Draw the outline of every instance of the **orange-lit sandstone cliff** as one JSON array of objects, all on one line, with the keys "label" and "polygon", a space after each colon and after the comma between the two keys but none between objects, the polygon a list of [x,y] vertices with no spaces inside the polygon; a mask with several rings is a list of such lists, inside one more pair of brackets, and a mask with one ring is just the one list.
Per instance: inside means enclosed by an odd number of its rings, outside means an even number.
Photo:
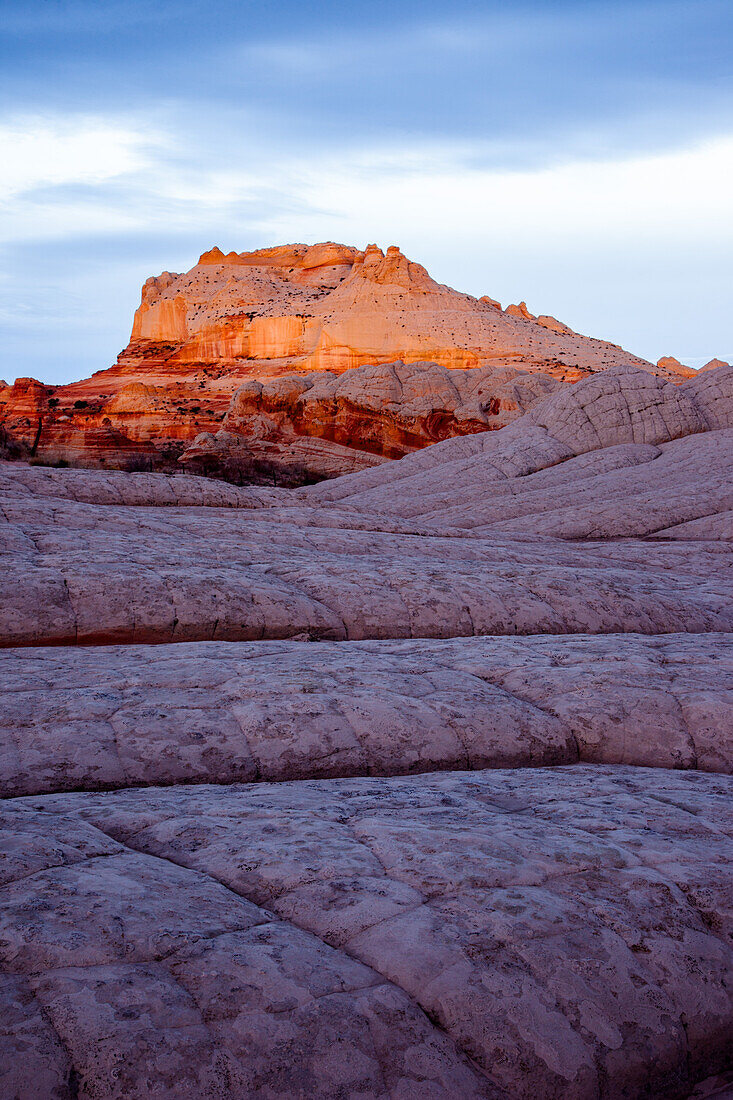
[{"label": "orange-lit sandstone cliff", "polygon": [[[349,408],[351,435],[342,416],[337,443],[359,454],[334,458],[332,448],[315,473],[326,474],[370,464],[376,456],[392,456],[447,436],[497,427],[527,406],[490,392],[493,370],[500,390],[517,371],[539,373],[559,382],[572,382],[609,367],[630,364],[677,381],[693,372],[671,361],[655,366],[609,343],[580,335],[550,316],[532,316],[524,302],[503,309],[492,297],[476,298],[436,283],[425,270],[392,246],[385,252],[371,244],[364,252],[341,244],[284,245],[244,254],[211,249],[185,275],[166,272],[145,282],[129,342],[113,367],[71,385],[52,389],[27,378],[0,390],[0,424],[6,448],[19,447],[36,458],[91,464],[147,463],[153,466],[172,464],[198,435],[220,431],[234,392],[245,383],[324,372],[336,375],[368,365],[433,364],[448,370],[482,369],[482,407],[477,416],[453,415],[464,402],[460,393],[446,409],[441,404],[421,413],[423,426],[402,445],[403,428],[385,423],[383,432],[361,432],[359,406]],[[327,438],[322,406],[318,417],[296,419],[295,436]],[[492,424],[491,411],[500,401],[505,416]],[[426,378],[426,400],[436,393],[434,377]],[[437,433],[422,430],[426,423],[442,425]],[[413,370],[410,385],[419,389],[419,374]],[[278,445],[270,432],[268,446]]]},{"label": "orange-lit sandstone cliff", "polygon": [[129,345],[118,361],[123,368],[156,358],[170,370],[174,364],[215,363],[246,370],[247,363],[257,362],[256,376],[273,376],[285,369],[341,371],[368,363],[429,360],[450,367],[527,364],[550,369],[569,380],[592,369],[636,359],[615,346],[582,337],[549,318],[534,319],[523,304],[503,312],[491,298],[477,299],[436,283],[421,265],[411,262],[394,245],[385,253],[371,245],[363,252],[333,243],[313,246],[289,246],[250,253],[223,255],[217,247],[205,254],[191,271],[181,276],[167,273],[146,283]]}]

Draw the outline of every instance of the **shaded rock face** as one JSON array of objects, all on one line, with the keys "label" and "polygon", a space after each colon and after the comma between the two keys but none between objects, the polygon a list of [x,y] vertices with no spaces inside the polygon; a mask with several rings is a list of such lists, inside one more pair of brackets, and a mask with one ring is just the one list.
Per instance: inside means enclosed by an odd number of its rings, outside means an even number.
[{"label": "shaded rock face", "polygon": [[102,392],[79,383],[66,387],[44,386],[31,379],[21,379],[0,392],[0,427],[6,438],[6,457],[40,461],[53,465],[73,465],[90,468],[105,466],[129,471],[174,470],[178,457],[199,431],[218,429],[224,416],[225,401],[203,394],[203,386],[172,384],[153,385],[129,380],[118,387],[105,387]]},{"label": "shaded rock face", "polygon": [[[31,378],[18,378],[12,386],[4,384],[0,389],[0,423],[3,433],[2,442],[5,453],[0,456],[4,458],[25,457],[32,457],[36,454],[41,435],[44,417],[48,415],[50,398],[52,400],[53,389]],[[12,447],[16,453],[10,453]]]},{"label": "shaded rock face", "polygon": [[[594,372],[627,363],[677,381],[692,373],[673,361],[656,367],[612,344],[579,335],[552,317],[531,315],[525,303],[504,310],[490,297],[475,298],[439,284],[393,246],[385,253],[374,245],[363,251],[327,242],[313,246],[291,245],[238,254],[212,249],[186,274],[165,272],[146,281],[128,345],[115,366],[69,386],[47,387],[28,379],[0,391],[0,426],[15,450],[3,444],[6,458],[18,453],[52,463],[170,471],[196,436],[232,430],[222,424],[234,392],[251,381],[267,390],[257,414],[269,417],[269,435],[255,434],[247,462],[274,465],[280,476],[303,467],[316,479],[370,465],[357,454],[345,455],[327,445],[334,441],[355,451],[394,457],[454,434],[502,426],[515,398],[506,389],[517,369],[572,383]],[[289,410],[269,408],[270,384],[284,375],[288,392],[300,376],[310,379],[311,398]],[[401,400],[390,393],[400,372],[419,407],[402,411]],[[318,437],[324,442],[319,452],[297,447],[291,452],[291,427],[297,436]],[[328,414],[335,376],[350,372],[333,416]],[[481,368],[478,382],[449,381],[440,373]],[[459,411],[480,387],[488,413]],[[368,390],[390,404],[377,415],[364,399]],[[243,428],[255,417],[254,405],[240,402],[239,419]],[[408,376],[406,364],[423,364],[424,370]],[[367,366],[373,373],[356,377],[355,368]],[[392,363],[392,381],[380,368]],[[239,476],[247,464],[239,457]],[[208,465],[217,467],[211,449]]]},{"label": "shaded rock face", "polygon": [[678,386],[635,369],[612,370],[553,391],[500,431],[464,435],[326,483],[299,489],[231,485],[186,474],[69,470],[0,463],[0,852],[0,1096],[27,1100],[315,1098],[550,1100],[704,1100],[733,1088],[733,646],[733,369],[720,366]]},{"label": "shaded rock face", "polygon": [[240,431],[220,430],[215,433],[200,433],[177,460],[185,469],[239,485],[266,485],[296,487],[370,468],[386,461],[385,457],[316,437],[300,436],[286,432],[280,437],[274,429],[269,439],[248,436]]}]

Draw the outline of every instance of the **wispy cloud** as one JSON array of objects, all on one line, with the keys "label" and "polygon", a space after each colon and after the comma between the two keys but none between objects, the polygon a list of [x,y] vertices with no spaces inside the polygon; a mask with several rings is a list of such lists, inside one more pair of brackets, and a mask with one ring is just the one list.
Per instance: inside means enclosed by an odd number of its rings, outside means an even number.
[{"label": "wispy cloud", "polygon": [[483,143],[415,140],[411,145],[346,143],[338,150],[286,151],[264,140],[231,150],[225,163],[199,158],[188,136],[161,131],[151,134],[131,120],[62,116],[0,126],[0,141],[10,153],[0,170],[0,184],[5,194],[4,240],[74,235],[82,231],[144,230],[154,228],[164,212],[169,231],[220,229],[234,235],[243,210],[247,210],[249,226],[278,236],[321,233],[336,226],[358,237],[378,229],[414,233],[429,226],[432,239],[468,232],[504,240],[589,238],[694,240],[733,235],[733,200],[729,183],[733,173],[733,134],[660,153],[585,160],[517,169],[491,165],[491,155],[481,155]]},{"label": "wispy cloud", "polygon": [[41,186],[71,184],[99,184],[142,169],[146,163],[145,148],[151,141],[141,130],[105,117],[56,115],[15,117],[0,122],[0,146],[4,150],[0,164],[0,191],[5,197],[25,192]]}]

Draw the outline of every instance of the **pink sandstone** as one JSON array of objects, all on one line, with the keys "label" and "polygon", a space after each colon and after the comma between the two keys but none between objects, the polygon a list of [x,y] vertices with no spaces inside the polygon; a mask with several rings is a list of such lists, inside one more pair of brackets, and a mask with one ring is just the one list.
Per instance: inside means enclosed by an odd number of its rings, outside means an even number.
[{"label": "pink sandstone", "polygon": [[274,781],[366,774],[390,775],[420,771],[592,763],[694,768],[725,773],[733,771],[733,647],[728,633],[646,636],[621,634],[334,643],[309,646],[296,642],[205,643],[77,649],[36,648],[7,650],[4,659],[5,699],[0,721],[0,795],[188,782]]},{"label": "pink sandstone", "polygon": [[[733,1087],[733,767],[732,368],[721,366],[676,385],[634,367],[611,369],[553,391],[501,430],[447,439],[400,459],[300,490],[231,485],[185,474],[104,472],[0,464],[0,834],[0,1097],[27,1100],[236,1100],[242,1097],[389,1100],[637,1100],[720,1100]],[[384,279],[423,277],[392,254],[370,259]],[[339,250],[322,254],[333,269],[357,265]],[[323,274],[304,264],[297,275],[305,286]],[[251,273],[259,265],[236,255],[228,265]],[[28,385],[25,402],[43,399]]]},{"label": "pink sandstone", "polygon": [[11,1025],[1,1069],[27,1096],[67,1096],[70,1078],[81,1096],[126,1097],[318,1096],[535,1098],[685,1097],[698,1082],[725,1071],[733,1022],[730,905],[733,826],[729,778],[652,769],[575,767],[274,784],[181,787],[36,797],[6,803],[2,814],[10,843],[1,892],[0,946]]}]

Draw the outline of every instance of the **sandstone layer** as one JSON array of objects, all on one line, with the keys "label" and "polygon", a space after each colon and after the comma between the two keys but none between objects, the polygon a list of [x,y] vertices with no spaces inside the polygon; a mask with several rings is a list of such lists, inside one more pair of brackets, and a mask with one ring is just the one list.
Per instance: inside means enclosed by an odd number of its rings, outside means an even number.
[{"label": "sandstone layer", "polygon": [[[249,507],[221,512],[103,505],[11,494],[4,504],[8,564],[0,580],[0,635],[6,644],[115,643],[308,637],[327,639],[455,636],[472,634],[728,631],[733,623],[733,595],[727,544],[693,529],[690,538],[659,537],[692,523],[725,524],[732,508],[729,456],[732,438],[733,368],[722,368],[677,388],[634,369],[609,372],[552,395],[503,431],[451,440],[396,462],[284,496],[253,489],[237,491]],[[534,530],[566,540],[527,538]],[[632,538],[656,534],[654,545]]]},{"label": "sandstone layer", "polygon": [[[212,249],[186,274],[164,272],[146,281],[129,343],[113,367],[71,385],[54,388],[28,378],[0,390],[0,444],[7,457],[131,469],[170,469],[197,435],[217,436],[234,392],[244,385],[248,396],[231,415],[242,423],[256,420],[252,446],[222,471],[220,457],[229,437],[197,446],[197,461],[205,455],[216,473],[257,481],[327,477],[369,466],[368,453],[392,458],[450,435],[500,426],[527,406],[512,396],[510,382],[516,370],[572,382],[609,367],[629,364],[678,382],[694,373],[671,359],[655,366],[609,343],[580,335],[549,315],[532,316],[524,303],[504,309],[491,296],[476,298],[436,283],[423,267],[407,259],[396,247],[358,249],[330,243],[283,246],[243,254]],[[338,386],[332,377],[369,364],[371,372]],[[478,379],[446,379],[446,371],[480,368]],[[305,375],[313,392],[302,406],[293,392]],[[302,436],[322,439],[320,449],[301,445]],[[406,381],[405,411],[395,375]],[[289,376],[281,388],[275,380]]]},{"label": "sandstone layer", "polygon": [[448,439],[399,460],[299,490],[230,485],[194,476],[0,466],[0,676],[0,830],[0,1095],[25,1100],[237,1100],[242,1097],[533,1100],[703,1100],[733,1089],[733,530],[733,370],[723,365],[679,386],[635,368],[613,369],[551,392],[502,430]]},{"label": "sandstone layer", "polygon": [[[235,391],[221,428],[216,434],[202,433],[179,459],[190,469],[200,468],[231,480],[237,461],[246,468],[246,457],[275,459],[296,469],[299,458],[313,474],[338,475],[379,464],[371,455],[393,459],[451,437],[499,429],[564,384],[546,374],[489,367],[449,370],[435,363],[406,364],[398,362],[353,368],[338,376],[332,372],[285,376],[268,382],[251,381]],[[318,438],[333,463],[318,467],[316,457],[307,453]]]},{"label": "sandstone layer", "polygon": [[650,367],[614,345],[584,337],[549,317],[535,317],[524,307],[504,310],[490,297],[477,299],[435,282],[422,266],[407,259],[395,245],[384,252],[373,244],[364,251],[331,243],[312,246],[294,245],[224,256],[217,248],[202,255],[197,265],[184,275],[166,273],[146,283],[134,322],[130,344],[120,358],[121,367],[156,358],[166,363],[213,363],[234,359],[270,364],[273,376],[288,360],[303,370],[336,370],[399,359],[409,362],[429,360],[448,367],[475,367],[489,361],[498,366],[514,366],[518,360],[549,365],[558,376],[581,377],[591,369],[631,361]]},{"label": "sandstone layer", "polygon": [[646,635],[631,634],[461,638],[440,641],[324,643],[315,647],[291,641],[262,643],[188,643],[150,647],[28,648],[8,651],[3,662],[6,690],[0,722],[0,795],[190,783],[251,782],[448,770],[591,763],[625,764],[733,773],[733,642],[729,633]]},{"label": "sandstone layer", "polygon": [[[731,508],[729,465],[733,367],[724,366],[676,387],[629,367],[611,371],[548,397],[501,432],[452,440],[376,470],[313,488],[306,498],[391,515],[436,523],[442,531],[448,526],[480,528],[485,520],[491,532],[521,529],[521,513],[554,512],[582,537],[654,533],[676,523],[723,515]],[[540,533],[536,518],[526,522],[529,533]],[[562,534],[563,526],[543,532]],[[580,529],[572,527],[582,517]]]}]

